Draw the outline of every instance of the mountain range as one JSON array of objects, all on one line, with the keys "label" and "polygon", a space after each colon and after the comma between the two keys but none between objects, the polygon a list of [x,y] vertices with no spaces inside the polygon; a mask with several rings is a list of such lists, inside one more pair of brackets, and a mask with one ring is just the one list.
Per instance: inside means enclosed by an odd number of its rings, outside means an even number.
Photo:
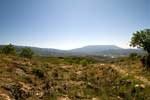
[{"label": "mountain range", "polygon": [[[120,47],[113,45],[91,45],[83,47],[70,50],[62,50],[50,48],[45,48],[31,47],[30,48],[34,51],[36,55],[45,56],[58,56],[56,57],[60,56],[58,57],[71,56],[101,56],[112,57],[125,56],[130,54],[131,53],[139,53],[139,54],[143,53],[143,50],[139,49],[124,49]],[[26,47],[28,47],[30,46],[15,46],[16,49],[18,53],[21,52],[22,49]],[[2,48],[6,45],[0,45],[0,48]]]}]

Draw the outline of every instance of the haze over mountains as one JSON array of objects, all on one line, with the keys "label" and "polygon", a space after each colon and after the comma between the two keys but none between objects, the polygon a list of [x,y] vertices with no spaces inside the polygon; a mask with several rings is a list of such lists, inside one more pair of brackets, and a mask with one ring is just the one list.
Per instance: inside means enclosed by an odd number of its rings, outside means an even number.
[{"label": "haze over mountains", "polygon": [[124,49],[120,47],[113,45],[89,45],[91,46],[86,46],[84,47],[71,50],[70,51],[74,53],[80,53],[89,55],[102,56],[114,57],[123,56],[129,55],[131,53],[142,53],[143,51],[139,49]]},{"label": "haze over mountains", "polygon": [[98,52],[96,53],[101,52],[107,50],[117,50],[122,49],[120,47],[113,45],[91,45],[87,46],[80,48],[69,50],[73,52],[87,53],[88,54],[95,53]]},{"label": "haze over mountains", "polygon": [[[124,49],[114,45],[91,45],[83,47],[70,50],[62,50],[50,48],[46,48],[30,47],[30,48],[34,51],[36,55],[45,56],[61,56],[59,57],[64,56],[103,56],[112,57],[125,56],[130,54],[131,53],[139,53],[139,54],[143,53],[143,51],[139,49]],[[18,53],[23,49],[21,48],[28,47],[30,46],[15,46]],[[6,45],[0,45],[0,49],[1,48]]]}]

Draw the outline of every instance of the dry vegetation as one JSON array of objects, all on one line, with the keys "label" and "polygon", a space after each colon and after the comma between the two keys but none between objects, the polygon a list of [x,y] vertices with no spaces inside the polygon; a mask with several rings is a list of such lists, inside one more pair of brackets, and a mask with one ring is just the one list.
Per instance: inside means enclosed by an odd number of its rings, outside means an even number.
[{"label": "dry vegetation", "polygon": [[11,56],[0,54],[0,100],[150,100],[150,86],[146,82],[141,79],[135,77],[141,77],[145,79],[149,82],[149,77],[150,75],[148,70],[143,68],[139,62],[138,64],[138,59],[132,60],[125,58],[121,58],[111,62],[102,63],[100,62],[96,62],[93,60],[88,60],[84,58],[60,58],[48,57],[50,58],[35,57],[31,60],[15,56]]}]

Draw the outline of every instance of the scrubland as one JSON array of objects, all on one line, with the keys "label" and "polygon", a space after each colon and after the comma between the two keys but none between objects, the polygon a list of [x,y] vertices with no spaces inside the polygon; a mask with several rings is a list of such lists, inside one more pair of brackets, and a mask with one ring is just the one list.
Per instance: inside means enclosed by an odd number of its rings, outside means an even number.
[{"label": "scrubland", "polygon": [[127,57],[120,58],[107,60],[106,62],[96,61],[91,59],[78,57],[33,57],[32,59],[28,59],[10,55],[0,54],[0,100],[150,100],[150,71],[142,66],[138,58],[136,59],[131,59]]}]

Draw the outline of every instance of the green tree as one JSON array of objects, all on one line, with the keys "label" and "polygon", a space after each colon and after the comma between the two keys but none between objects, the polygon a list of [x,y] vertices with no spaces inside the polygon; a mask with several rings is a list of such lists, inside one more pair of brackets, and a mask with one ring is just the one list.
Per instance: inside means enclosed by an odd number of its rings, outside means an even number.
[{"label": "green tree", "polygon": [[150,29],[144,29],[146,30],[137,31],[137,32],[133,34],[133,36],[131,40],[130,46],[141,48],[142,48],[146,51],[147,51],[149,55],[150,53]]},{"label": "green tree", "polygon": [[7,45],[2,48],[2,53],[6,54],[10,54],[15,55],[16,54],[16,50],[14,46],[11,44]]},{"label": "green tree", "polygon": [[21,57],[27,58],[31,59],[33,57],[34,53],[30,48],[23,48],[20,54]]},{"label": "green tree", "polygon": [[85,59],[81,60],[80,59],[80,64],[84,66],[87,66],[88,65],[88,61]]},{"label": "green tree", "polygon": [[133,34],[133,38],[132,36],[130,46],[135,47],[141,48],[145,50],[148,54],[146,61],[146,62],[149,68],[150,66],[150,29],[146,29],[144,30],[138,31],[134,33]]}]

